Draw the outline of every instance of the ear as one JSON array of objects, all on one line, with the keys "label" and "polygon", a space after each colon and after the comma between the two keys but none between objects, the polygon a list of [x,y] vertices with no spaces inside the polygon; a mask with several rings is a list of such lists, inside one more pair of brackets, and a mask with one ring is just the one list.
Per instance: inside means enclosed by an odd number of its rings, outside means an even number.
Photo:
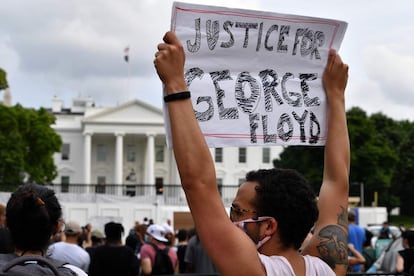
[{"label": "ear", "polygon": [[276,219],[274,218],[270,218],[265,221],[264,222],[263,224],[265,228],[265,234],[266,236],[270,236],[274,234],[277,231],[278,227],[278,223]]}]

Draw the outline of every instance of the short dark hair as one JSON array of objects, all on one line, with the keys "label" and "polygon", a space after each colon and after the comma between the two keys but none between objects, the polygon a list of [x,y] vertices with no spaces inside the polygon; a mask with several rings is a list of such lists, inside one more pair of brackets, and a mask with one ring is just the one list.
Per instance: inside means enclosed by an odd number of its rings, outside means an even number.
[{"label": "short dark hair", "polygon": [[62,215],[62,210],[53,190],[37,184],[24,184],[17,189],[11,196],[7,204],[6,211],[7,227],[8,225],[13,242],[17,249],[24,250],[39,250],[43,251],[47,246],[51,235],[55,233],[58,222]]},{"label": "short dark hair", "polygon": [[414,230],[407,230],[402,233],[403,240],[404,239],[406,239],[410,248],[414,247]]},{"label": "short dark hair", "polygon": [[353,222],[357,221],[356,220],[356,213],[352,210],[351,209],[348,213],[348,221]]},{"label": "short dark hair", "polygon": [[304,177],[295,170],[274,168],[276,169],[261,169],[247,173],[246,180],[250,182],[257,182],[256,193],[256,197],[253,203],[256,209],[258,216],[269,216],[274,217],[277,221],[281,241],[284,246],[288,247],[293,245],[295,249],[299,249],[305,238],[318,217],[318,210],[316,200],[316,195]]},{"label": "short dark hair", "polygon": [[121,223],[110,222],[106,224],[105,223],[104,230],[107,242],[108,241],[117,241],[121,240],[122,235],[124,232],[124,228]]}]

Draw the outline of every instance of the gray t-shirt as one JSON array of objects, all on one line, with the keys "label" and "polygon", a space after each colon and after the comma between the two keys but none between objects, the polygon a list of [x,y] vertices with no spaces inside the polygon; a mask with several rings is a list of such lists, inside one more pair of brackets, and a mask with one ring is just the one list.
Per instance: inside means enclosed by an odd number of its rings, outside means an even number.
[{"label": "gray t-shirt", "polygon": [[218,271],[213,264],[211,260],[207,254],[201,242],[197,236],[193,236],[189,241],[186,249],[184,261],[187,263],[191,264],[193,269],[192,273],[218,273]]}]

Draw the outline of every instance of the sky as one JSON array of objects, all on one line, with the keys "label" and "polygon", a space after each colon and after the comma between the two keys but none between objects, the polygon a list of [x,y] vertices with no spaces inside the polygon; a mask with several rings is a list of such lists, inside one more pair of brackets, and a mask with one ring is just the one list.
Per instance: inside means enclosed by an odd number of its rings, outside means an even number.
[{"label": "sky", "polygon": [[[30,1],[20,0],[2,0],[0,11],[0,68],[6,69],[13,102],[28,107],[51,107],[53,96],[62,99],[65,107],[70,107],[72,99],[78,97],[91,97],[97,106],[112,106],[122,104],[129,100],[138,99],[157,107],[162,108],[162,87],[153,66],[154,53],[164,34],[170,28],[172,0],[75,0],[67,1],[45,0]],[[192,1],[188,0],[183,2],[320,17],[347,21],[348,27],[339,54],[350,67],[346,98],[346,108],[358,106],[369,114],[380,112],[394,119],[414,121],[414,15],[414,0],[312,0],[279,1],[263,0],[222,0]],[[124,62],[124,49],[129,46],[130,63]]]}]

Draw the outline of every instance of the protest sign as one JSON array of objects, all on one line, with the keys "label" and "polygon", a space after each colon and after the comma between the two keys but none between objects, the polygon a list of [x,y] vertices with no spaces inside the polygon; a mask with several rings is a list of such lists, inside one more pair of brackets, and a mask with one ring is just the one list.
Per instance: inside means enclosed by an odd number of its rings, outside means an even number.
[{"label": "protest sign", "polygon": [[[207,143],[211,147],[267,145],[323,145],[326,140],[326,99],[321,80],[330,48],[338,50],[347,26],[345,22],[335,20],[258,11],[190,4],[175,2],[172,9],[171,30],[175,32],[182,43],[186,52],[185,77],[190,91],[195,114]],[[167,134],[167,143],[171,145],[167,110],[165,107]]]}]

